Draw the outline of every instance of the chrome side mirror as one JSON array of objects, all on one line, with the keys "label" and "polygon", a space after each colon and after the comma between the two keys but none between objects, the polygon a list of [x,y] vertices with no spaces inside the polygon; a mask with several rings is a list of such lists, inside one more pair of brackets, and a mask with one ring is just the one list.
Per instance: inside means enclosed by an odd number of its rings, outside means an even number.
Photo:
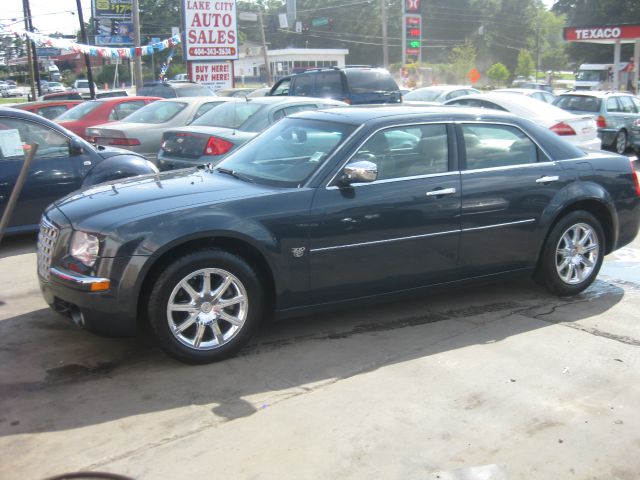
[{"label": "chrome side mirror", "polygon": [[340,183],[347,185],[354,183],[367,183],[375,181],[378,176],[378,169],[376,164],[366,160],[351,163],[345,166],[340,177]]}]

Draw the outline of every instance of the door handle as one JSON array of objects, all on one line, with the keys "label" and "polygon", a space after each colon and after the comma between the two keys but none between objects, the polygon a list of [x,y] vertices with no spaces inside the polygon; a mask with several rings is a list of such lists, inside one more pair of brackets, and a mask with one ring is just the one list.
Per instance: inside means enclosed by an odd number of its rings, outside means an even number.
[{"label": "door handle", "polygon": [[548,183],[552,182],[559,181],[559,176],[544,176],[537,179],[536,178],[536,183]]},{"label": "door handle", "polygon": [[452,187],[453,188],[439,189],[435,190],[427,192],[426,191],[426,196],[436,196],[454,194],[456,191],[456,189]]}]

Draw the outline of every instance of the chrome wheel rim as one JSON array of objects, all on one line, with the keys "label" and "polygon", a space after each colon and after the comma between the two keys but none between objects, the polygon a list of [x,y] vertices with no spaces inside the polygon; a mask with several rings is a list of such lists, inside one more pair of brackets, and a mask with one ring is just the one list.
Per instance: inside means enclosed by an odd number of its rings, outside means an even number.
[{"label": "chrome wheel rim", "polygon": [[580,284],[589,278],[596,266],[599,254],[599,240],[596,231],[589,225],[584,223],[580,223],[570,227],[564,232],[559,241],[556,250],[556,270],[561,280],[567,284],[572,285]]},{"label": "chrome wheel rim", "polygon": [[197,350],[210,350],[218,348],[228,343],[238,335],[245,323],[248,311],[248,300],[246,291],[241,281],[227,270],[208,268],[193,272],[183,278],[172,291],[167,305],[167,319],[170,330],[176,339],[185,346]]},{"label": "chrome wheel rim", "polygon": [[616,139],[616,152],[620,154],[624,153],[626,149],[626,137],[625,133],[621,131],[617,136]]}]

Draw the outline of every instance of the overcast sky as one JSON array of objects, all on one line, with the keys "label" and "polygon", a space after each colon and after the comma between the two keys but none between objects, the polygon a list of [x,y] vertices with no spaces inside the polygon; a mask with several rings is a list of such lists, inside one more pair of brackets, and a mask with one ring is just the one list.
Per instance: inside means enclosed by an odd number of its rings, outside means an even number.
[{"label": "overcast sky", "polygon": [[[57,31],[66,34],[75,34],[79,27],[79,23],[76,13],[76,0],[30,0],[30,3],[34,26],[42,33],[47,34],[53,33]],[[16,22],[19,27],[23,27],[23,19],[22,2],[19,0],[2,0],[2,4],[7,6],[9,10],[3,10],[0,13],[0,22],[5,25]],[[90,0],[81,0],[85,21],[89,20],[91,13]],[[553,4],[555,0],[543,0],[548,7]],[[145,0],[139,0],[142,5]]]}]

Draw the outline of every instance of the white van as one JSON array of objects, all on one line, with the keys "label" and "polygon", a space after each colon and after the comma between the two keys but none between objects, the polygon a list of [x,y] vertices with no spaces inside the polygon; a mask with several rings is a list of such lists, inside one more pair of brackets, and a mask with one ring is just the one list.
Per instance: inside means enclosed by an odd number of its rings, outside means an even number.
[{"label": "white van", "polygon": [[[614,73],[614,64],[581,64],[576,77],[575,86],[575,90],[611,90],[613,87]],[[626,85],[626,74],[622,73],[619,81],[619,85]],[[627,62],[619,62],[617,71],[619,72],[626,67]]]}]

